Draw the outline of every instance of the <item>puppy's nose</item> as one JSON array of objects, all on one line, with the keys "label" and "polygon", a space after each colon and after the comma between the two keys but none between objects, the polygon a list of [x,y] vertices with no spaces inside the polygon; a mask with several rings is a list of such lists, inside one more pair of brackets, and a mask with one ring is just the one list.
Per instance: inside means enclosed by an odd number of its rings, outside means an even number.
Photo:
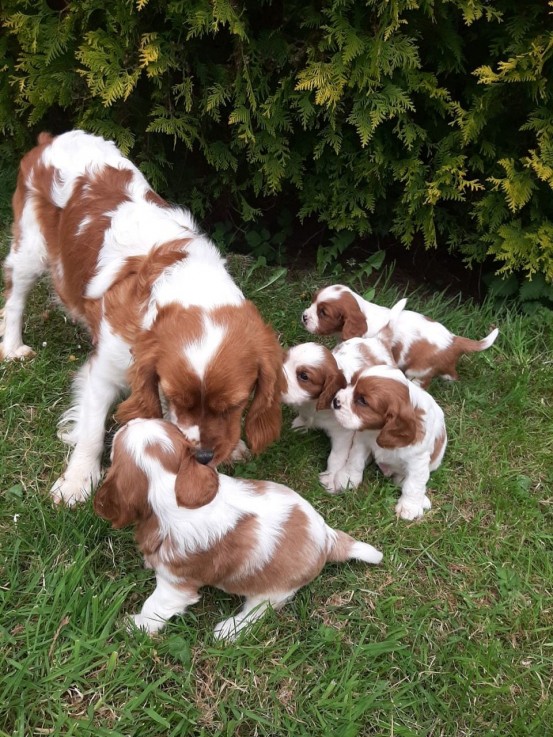
[{"label": "puppy's nose", "polygon": [[302,321],[305,325],[307,323],[308,317],[306,310],[302,315]]},{"label": "puppy's nose", "polygon": [[203,465],[207,465],[213,459],[214,455],[214,451],[207,449],[200,448],[193,453],[197,461]]},{"label": "puppy's nose", "polygon": [[332,407],[337,410],[338,409],[340,409],[341,405],[341,404],[338,398],[337,397],[334,397],[333,401],[332,399]]}]

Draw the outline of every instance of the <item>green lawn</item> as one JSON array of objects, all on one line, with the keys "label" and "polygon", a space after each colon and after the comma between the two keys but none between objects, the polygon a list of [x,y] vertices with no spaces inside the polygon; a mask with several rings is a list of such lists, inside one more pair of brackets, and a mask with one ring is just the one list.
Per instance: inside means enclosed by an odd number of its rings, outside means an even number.
[{"label": "green lawn", "polygon": [[[278,614],[271,612],[236,645],[217,644],[211,634],[214,624],[238,607],[238,600],[210,589],[185,617],[174,618],[159,637],[125,629],[125,613],[136,610],[153,589],[153,573],[144,569],[130,530],[115,531],[94,515],[90,502],[73,509],[53,508],[47,493],[64,466],[65,448],[56,437],[56,421],[69,403],[70,377],[89,351],[87,337],[55,308],[44,285],[35,290],[26,321],[26,340],[38,352],[33,361],[0,366],[1,448],[0,555],[0,734],[150,737],[191,735],[252,737],[389,735],[418,736],[553,735],[553,597],[552,314],[525,317],[438,296],[410,295],[409,306],[440,320],[457,332],[479,339],[496,323],[502,331],[494,348],[460,361],[460,383],[433,383],[431,390],[446,413],[449,443],[443,465],[430,479],[433,509],[415,524],[396,520],[393,510],[399,490],[368,467],[361,488],[337,497],[328,496],[317,483],[328,452],[328,439],[317,433],[298,435],[289,430],[293,415],[286,410],[282,438],[258,458],[230,470],[231,474],[272,479],[292,486],[312,502],[328,521],[385,552],[380,568],[356,563],[329,567]],[[232,260],[239,283],[280,333],[285,346],[312,339],[298,321],[320,281],[315,274],[288,275],[263,288],[271,273],[259,270],[250,275],[243,260]],[[377,301],[390,306],[400,293],[389,286],[377,287]]]}]

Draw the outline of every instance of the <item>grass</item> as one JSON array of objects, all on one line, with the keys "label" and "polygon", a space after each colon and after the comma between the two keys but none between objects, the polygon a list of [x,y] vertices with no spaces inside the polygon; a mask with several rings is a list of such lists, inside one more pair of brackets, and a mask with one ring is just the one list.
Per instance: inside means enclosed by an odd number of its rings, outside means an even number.
[{"label": "grass", "polygon": [[[553,661],[552,314],[523,317],[439,295],[410,294],[410,306],[446,323],[452,330],[478,339],[495,323],[501,331],[496,347],[461,361],[459,383],[433,383],[432,391],[446,412],[449,442],[443,465],[431,478],[433,509],[418,523],[395,520],[397,489],[368,467],[361,488],[337,497],[326,495],[316,480],[329,452],[326,438],[318,434],[296,435],[289,430],[293,415],[286,410],[282,438],[260,457],[238,466],[230,473],[286,483],[307,497],[331,524],[377,546],[386,554],[381,567],[330,566],[279,613],[271,612],[236,645],[217,644],[210,633],[216,622],[238,608],[237,599],[209,589],[185,617],[176,617],[159,637],[126,631],[124,614],[136,610],[153,589],[153,572],[144,570],[130,530],[115,531],[94,515],[90,502],[71,510],[52,507],[47,492],[63,467],[65,450],[56,437],[56,421],[69,402],[70,377],[89,351],[87,337],[52,306],[44,284],[36,290],[28,310],[25,330],[27,342],[38,350],[35,360],[0,366],[1,437],[0,560],[0,735],[148,736],[320,736],[514,736],[551,734]],[[312,339],[302,329],[298,318],[320,280],[310,273],[283,276],[264,288],[272,274],[259,269],[250,274],[242,260],[234,260],[238,280],[289,345]],[[400,296],[389,278],[377,288],[377,300],[390,305]]]}]

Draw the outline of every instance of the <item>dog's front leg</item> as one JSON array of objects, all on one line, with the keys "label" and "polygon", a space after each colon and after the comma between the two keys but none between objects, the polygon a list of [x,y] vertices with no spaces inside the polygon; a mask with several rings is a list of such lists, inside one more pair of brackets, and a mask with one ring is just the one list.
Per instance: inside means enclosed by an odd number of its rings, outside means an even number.
[{"label": "dog's front leg", "polygon": [[139,614],[131,615],[131,619],[136,627],[143,629],[151,634],[158,632],[172,616],[184,613],[189,606],[197,602],[200,598],[197,589],[184,583],[178,584],[171,582],[160,573],[156,573],[156,589],[145,602]]},{"label": "dog's front leg", "polygon": [[402,491],[401,495],[396,505],[396,513],[398,517],[407,520],[412,520],[423,516],[424,512],[432,507],[430,500],[426,495],[426,487],[430,473],[429,469],[430,455],[425,454],[424,456],[410,463],[401,485]]},{"label": "dog's front leg", "polygon": [[[344,490],[348,484],[339,472],[347,465],[348,457],[351,451],[355,433],[337,425],[336,428],[328,428],[327,430],[331,443],[331,451],[328,458],[326,471],[318,475],[321,483],[329,493],[338,493]],[[335,482],[335,476],[339,473],[339,477]]]},{"label": "dog's front leg", "polygon": [[97,351],[81,369],[74,383],[75,403],[60,421],[63,426],[62,439],[75,446],[70,457],[66,471],[53,485],[51,494],[55,502],[63,502],[71,504],[85,500],[95,488],[100,478],[100,462],[103,449],[106,417],[113,403],[126,385],[126,371],[130,362],[130,354],[127,346],[104,325],[104,333],[99,341]]},{"label": "dog's front leg", "polygon": [[351,432],[350,446],[348,452],[342,455],[340,459],[340,465],[336,470],[333,477],[333,481],[334,493],[339,492],[349,488],[355,489],[360,485],[363,477],[364,468],[372,457],[371,446],[371,439],[368,433],[360,431]]}]

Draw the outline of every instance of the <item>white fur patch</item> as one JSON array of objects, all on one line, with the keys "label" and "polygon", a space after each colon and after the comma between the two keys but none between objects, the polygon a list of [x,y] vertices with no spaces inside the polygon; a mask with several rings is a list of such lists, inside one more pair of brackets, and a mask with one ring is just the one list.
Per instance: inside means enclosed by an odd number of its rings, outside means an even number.
[{"label": "white fur patch", "polygon": [[361,428],[362,424],[361,419],[357,413],[353,410],[353,399],[354,387],[350,385],[336,393],[335,399],[340,405],[338,409],[334,408],[334,414],[339,424],[343,427],[352,430],[357,430]]},{"label": "white fur patch", "polygon": [[365,368],[368,368],[371,364],[367,362],[367,350],[375,361],[375,365],[394,365],[394,360],[390,350],[377,336],[370,338],[352,338],[341,343],[335,347],[332,351],[339,367],[342,371],[347,382],[349,383],[355,373]]},{"label": "white fur patch", "polygon": [[179,429],[188,440],[193,443],[199,443],[200,439],[200,429],[198,425],[186,426],[178,425]]},{"label": "white fur patch", "polygon": [[194,371],[200,379],[204,378],[207,368],[217,354],[225,336],[225,328],[212,322],[207,315],[203,315],[203,322],[204,331],[200,339],[196,341],[185,343],[183,347],[183,353]]},{"label": "white fur patch", "polygon": [[42,161],[45,166],[51,166],[63,172],[63,179],[59,176],[54,178],[51,193],[53,202],[60,208],[64,208],[72,194],[77,178],[86,174],[92,174],[108,165],[118,169],[128,169],[135,170],[142,176],[130,161],[123,156],[112,141],[107,141],[100,137],[91,135],[79,130],[75,130],[55,138],[50,145],[46,146],[42,154]]}]

